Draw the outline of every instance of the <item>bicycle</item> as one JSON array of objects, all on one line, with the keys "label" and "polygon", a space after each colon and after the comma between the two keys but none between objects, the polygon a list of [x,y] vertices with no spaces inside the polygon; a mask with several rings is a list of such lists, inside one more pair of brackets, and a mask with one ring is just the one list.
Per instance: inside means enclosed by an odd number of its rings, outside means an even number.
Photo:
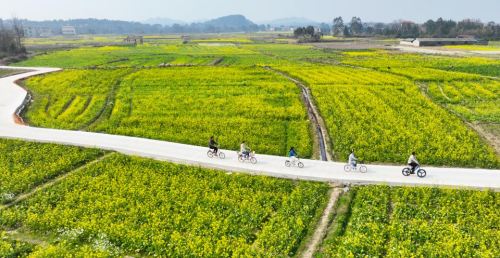
[{"label": "bicycle", "polygon": [[290,158],[289,160],[285,161],[285,165],[288,167],[297,165],[299,168],[303,168],[304,166],[304,165],[300,160],[297,154],[294,159]]},{"label": "bicycle", "polygon": [[[419,165],[415,167],[415,169],[417,172],[417,176],[421,178],[422,178],[426,176],[426,172],[425,170],[420,168],[420,165]],[[405,167],[404,169],[403,167],[402,174],[405,176],[409,176],[411,174],[415,174],[414,170],[413,172],[411,168],[412,167]]]},{"label": "bicycle", "polygon": [[350,172],[352,170],[358,170],[358,167],[361,173],[366,173],[368,169],[367,168],[364,164],[363,166],[363,162],[359,162],[356,167],[351,164],[347,163],[344,167],[345,172]]},{"label": "bicycle", "polygon": [[255,157],[255,151],[251,152],[250,151],[249,155],[245,155],[241,152],[237,152],[238,157],[238,161],[243,163],[244,162],[247,160],[249,160],[252,164],[256,164],[257,163],[257,159]]},{"label": "bicycle", "polygon": [[207,156],[210,158],[214,158],[212,157],[217,156],[221,159],[224,159],[225,158],[225,154],[224,153],[220,151],[220,144],[217,145],[217,146],[219,150],[218,153],[218,154],[214,151],[216,150],[209,149],[207,153]]}]

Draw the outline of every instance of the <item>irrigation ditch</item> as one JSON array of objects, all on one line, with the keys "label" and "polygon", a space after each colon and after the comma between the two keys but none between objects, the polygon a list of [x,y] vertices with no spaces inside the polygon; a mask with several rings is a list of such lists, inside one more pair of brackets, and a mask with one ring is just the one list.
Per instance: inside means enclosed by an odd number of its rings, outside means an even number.
[{"label": "irrigation ditch", "polygon": [[302,92],[303,99],[308,109],[308,114],[313,122],[317,135],[319,139],[320,155],[322,161],[332,161],[332,158],[328,149],[328,142],[331,139],[323,126],[326,124],[323,119],[319,114],[316,107],[311,99],[312,95],[309,88],[299,81],[281,72],[275,70],[267,66],[263,68],[284,77],[293,82],[301,88]]}]

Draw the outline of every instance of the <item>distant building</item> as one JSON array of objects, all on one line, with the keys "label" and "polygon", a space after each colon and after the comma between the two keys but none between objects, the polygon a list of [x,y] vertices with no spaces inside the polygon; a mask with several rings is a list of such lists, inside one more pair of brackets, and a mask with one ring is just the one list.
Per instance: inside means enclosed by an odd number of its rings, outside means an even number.
[{"label": "distant building", "polygon": [[412,21],[402,21],[400,24],[401,29],[402,28],[407,27],[412,27],[415,23]]},{"label": "distant building", "polygon": [[143,37],[141,36],[129,36],[123,40],[123,42],[130,43],[138,44],[138,43],[142,45],[143,43]]},{"label": "distant building", "polygon": [[52,28],[43,27],[29,26],[23,26],[23,29],[25,37],[30,38],[45,37],[49,37],[54,35]]},{"label": "distant building", "polygon": [[474,38],[408,38],[410,39],[405,39],[400,42],[401,45],[408,45],[420,47],[423,46],[434,46],[457,45],[488,45],[488,41]]},{"label": "distant building", "polygon": [[35,26],[23,26],[24,36],[28,38],[35,38],[37,37],[37,33],[36,28]]},{"label": "distant building", "polygon": [[62,34],[65,36],[73,37],[77,35],[76,32],[76,30],[74,26],[62,26]]},{"label": "distant building", "polygon": [[43,27],[39,27],[37,28],[38,30],[38,36],[41,37],[50,37],[54,35],[54,33],[52,29],[53,28]]}]

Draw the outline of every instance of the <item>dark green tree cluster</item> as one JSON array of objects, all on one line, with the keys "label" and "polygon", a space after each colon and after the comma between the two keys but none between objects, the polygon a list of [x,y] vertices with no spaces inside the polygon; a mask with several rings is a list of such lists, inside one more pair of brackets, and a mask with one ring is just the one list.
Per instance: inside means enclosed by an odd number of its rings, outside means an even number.
[{"label": "dark green tree cluster", "polygon": [[303,42],[315,42],[320,41],[323,35],[321,32],[316,32],[315,28],[313,26],[309,26],[307,27],[298,27],[298,28],[294,30],[294,36]]},{"label": "dark green tree cluster", "polygon": [[435,21],[431,19],[426,22],[422,25],[422,34],[429,37],[455,37],[459,35],[469,35],[489,39],[500,39],[500,24],[496,24],[495,22],[490,22],[485,24],[479,20],[471,19],[465,19],[461,21],[457,22],[450,20],[444,20],[440,18]]},{"label": "dark green tree cluster", "polygon": [[484,24],[480,20],[470,19],[465,19],[461,21],[447,20],[440,18],[435,21],[431,19],[421,25],[410,22],[406,22],[401,20],[390,23],[363,23],[360,17],[353,17],[349,23],[344,23],[344,19],[340,16],[333,19],[332,34],[335,36],[372,36],[381,35],[390,37],[403,38],[430,37],[434,38],[443,37],[456,37],[460,35],[464,35],[477,37],[492,40],[496,40],[500,39],[500,24],[496,24],[494,21]]}]

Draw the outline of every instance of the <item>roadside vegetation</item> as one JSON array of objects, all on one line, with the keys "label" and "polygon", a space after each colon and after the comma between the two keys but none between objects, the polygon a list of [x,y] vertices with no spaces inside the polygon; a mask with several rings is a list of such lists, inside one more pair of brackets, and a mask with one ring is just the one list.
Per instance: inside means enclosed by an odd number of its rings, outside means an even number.
[{"label": "roadside vegetation", "polygon": [[499,257],[499,245],[500,241],[498,231],[499,219],[499,193],[486,190],[450,189],[443,188],[409,187],[365,186],[350,188],[349,195],[354,197],[347,198],[348,205],[338,207],[343,209],[333,219],[333,223],[326,239],[317,257],[467,257]]}]

